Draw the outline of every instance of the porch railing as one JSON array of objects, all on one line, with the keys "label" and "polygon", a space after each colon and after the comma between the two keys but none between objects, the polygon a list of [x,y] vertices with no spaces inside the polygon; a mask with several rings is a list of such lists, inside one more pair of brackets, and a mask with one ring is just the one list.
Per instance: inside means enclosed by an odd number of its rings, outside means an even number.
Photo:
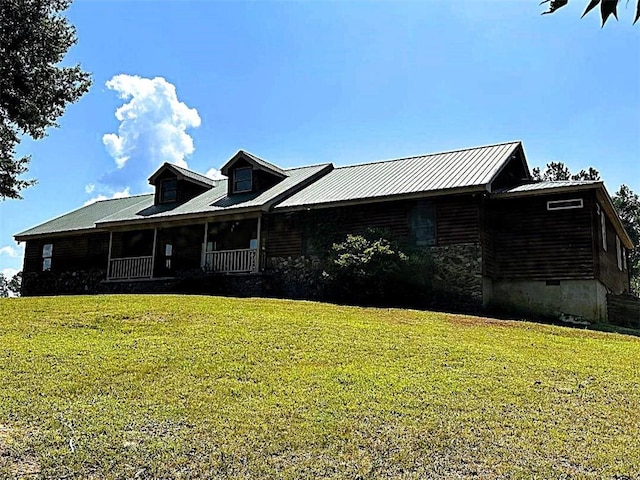
[{"label": "porch railing", "polygon": [[228,250],[205,252],[205,270],[211,272],[234,273],[248,273],[257,271],[257,265],[256,261],[257,255],[257,249],[240,249],[236,250]]},{"label": "porch railing", "polygon": [[110,280],[141,279],[152,277],[153,256],[143,256],[141,257],[117,258],[111,259],[108,278]]}]

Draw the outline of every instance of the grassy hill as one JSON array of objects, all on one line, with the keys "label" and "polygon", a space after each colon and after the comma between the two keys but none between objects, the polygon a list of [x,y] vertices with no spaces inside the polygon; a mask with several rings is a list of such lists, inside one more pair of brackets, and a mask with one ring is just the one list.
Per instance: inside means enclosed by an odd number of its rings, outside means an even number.
[{"label": "grassy hill", "polygon": [[393,478],[640,478],[640,338],[534,324],[417,311],[356,308],[295,301],[168,296],[103,296],[13,299],[0,300],[0,478]]}]

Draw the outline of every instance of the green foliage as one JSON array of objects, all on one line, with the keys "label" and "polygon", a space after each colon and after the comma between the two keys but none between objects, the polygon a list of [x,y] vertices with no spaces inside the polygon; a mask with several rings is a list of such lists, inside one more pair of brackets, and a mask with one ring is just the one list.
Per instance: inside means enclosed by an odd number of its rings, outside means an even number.
[{"label": "green foliage", "polygon": [[0,304],[0,478],[149,478],[410,478],[635,478],[640,470],[640,395],[637,360],[640,356],[640,338],[535,324],[410,310],[358,308],[310,302],[189,296],[137,295],[1,299]]},{"label": "green foliage", "polygon": [[21,291],[22,277],[22,272],[17,272],[11,279],[8,283],[7,286],[10,292],[11,291],[14,295],[15,296],[20,296]]},{"label": "green foliage", "polygon": [[0,298],[5,298],[9,296],[9,283],[3,273],[0,273]]},{"label": "green foliage", "polygon": [[629,252],[629,269],[631,276],[631,284],[632,290],[636,295],[640,295],[640,198],[627,186],[623,184],[612,198],[614,204],[620,216],[622,222],[625,228],[636,248]]},{"label": "green foliage", "polygon": [[348,234],[343,242],[333,244],[329,258],[328,277],[332,286],[332,296],[342,300],[347,300],[358,303],[384,303],[392,300],[395,290],[394,286],[399,280],[408,263],[408,256],[400,250],[397,244],[388,238],[388,233],[380,230],[368,229],[364,234],[358,235]]},{"label": "green foliage", "polygon": [[0,0],[0,198],[20,198],[20,191],[33,184],[34,180],[22,180],[17,178],[27,171],[29,157],[15,158],[16,148],[23,134],[39,140],[45,136],[47,128],[56,126],[56,121],[63,113],[67,105],[76,101],[89,89],[91,82],[89,73],[82,71],[79,65],[68,67],[59,66],[68,50],[77,40],[74,28],[61,13],[70,5],[71,0]]},{"label": "green foliage", "polygon": [[[589,1],[581,17],[583,17],[600,4],[600,12],[603,26],[612,14],[617,19],[617,8],[620,0],[589,0]],[[549,2],[549,10],[543,12],[543,15],[553,13],[568,4],[569,0],[542,0],[541,5]],[[634,25],[640,18],[640,0],[637,0],[636,8],[633,23]]]},{"label": "green foliage", "polygon": [[584,169],[576,174],[572,174],[563,162],[548,162],[543,172],[539,167],[532,168],[532,176],[535,181],[551,181],[572,180],[576,181],[583,180],[592,180],[597,181],[601,179],[598,171],[592,167],[585,171]]}]

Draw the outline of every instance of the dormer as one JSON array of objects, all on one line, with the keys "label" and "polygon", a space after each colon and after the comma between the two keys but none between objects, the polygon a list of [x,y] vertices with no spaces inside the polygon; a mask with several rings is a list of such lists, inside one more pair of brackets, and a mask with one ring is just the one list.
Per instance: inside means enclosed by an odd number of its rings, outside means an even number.
[{"label": "dormer", "polygon": [[240,150],[221,168],[221,173],[228,177],[228,196],[259,192],[267,190],[288,176],[284,170],[247,152]]},{"label": "dormer", "polygon": [[155,205],[164,205],[168,206],[181,204],[216,186],[214,181],[202,175],[172,164],[164,163],[149,179],[149,183],[155,186]]}]

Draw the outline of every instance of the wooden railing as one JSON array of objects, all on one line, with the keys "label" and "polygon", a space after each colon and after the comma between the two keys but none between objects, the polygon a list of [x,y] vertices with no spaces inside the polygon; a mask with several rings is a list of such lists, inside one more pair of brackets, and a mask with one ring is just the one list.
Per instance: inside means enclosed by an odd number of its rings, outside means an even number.
[{"label": "wooden railing", "polygon": [[110,280],[143,279],[152,277],[153,256],[145,256],[141,257],[118,258],[111,259],[108,278]]},{"label": "wooden railing", "polygon": [[233,273],[248,273],[257,271],[257,262],[256,264],[257,253],[257,249],[241,249],[237,250],[229,250],[205,252],[205,270],[210,272]]}]

